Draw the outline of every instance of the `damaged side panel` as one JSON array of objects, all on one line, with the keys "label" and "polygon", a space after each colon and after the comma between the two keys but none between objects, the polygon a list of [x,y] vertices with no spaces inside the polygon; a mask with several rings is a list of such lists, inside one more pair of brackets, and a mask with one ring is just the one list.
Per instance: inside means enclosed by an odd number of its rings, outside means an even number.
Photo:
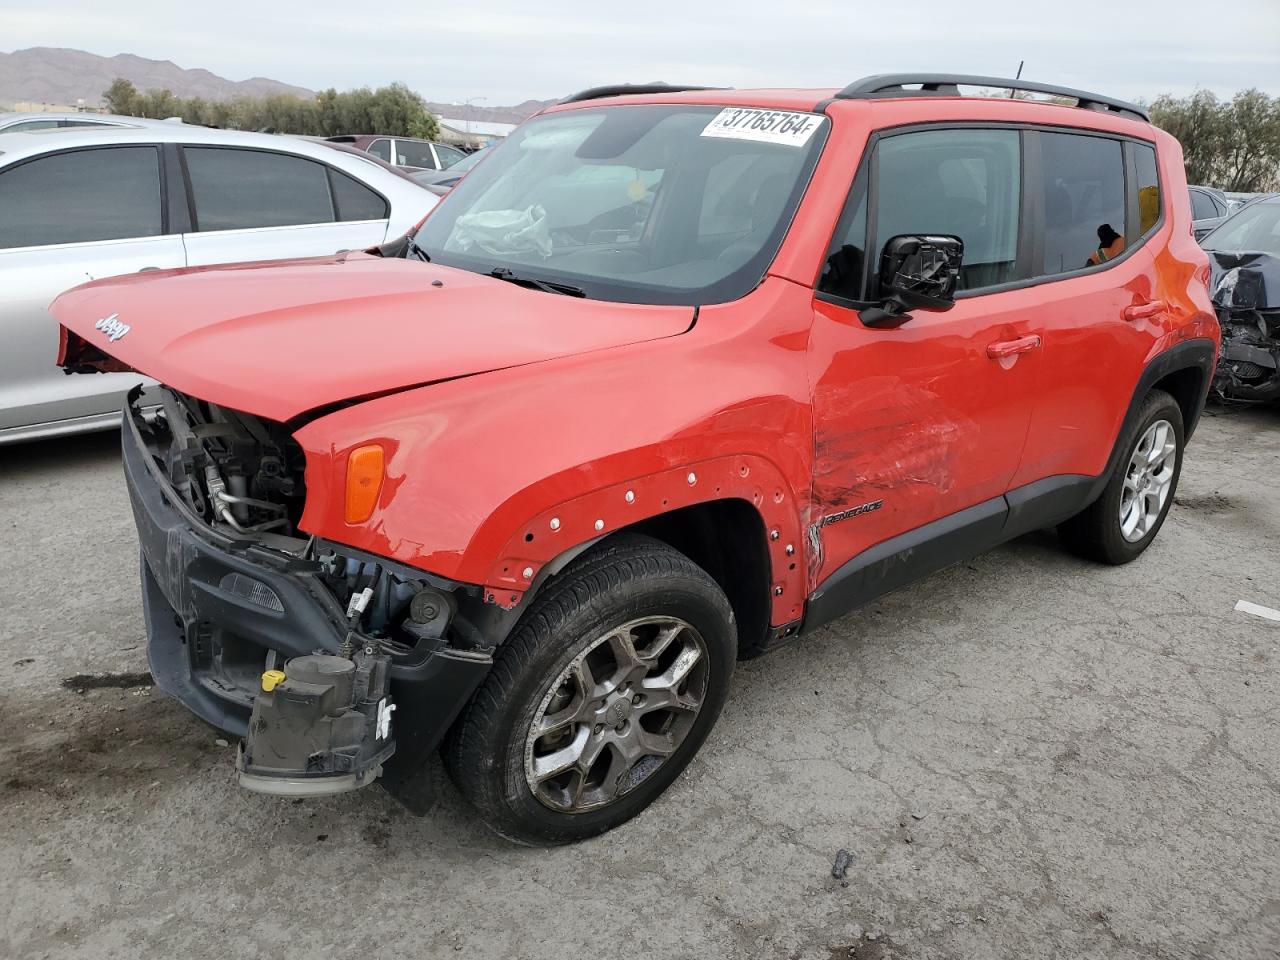
[{"label": "damaged side panel", "polygon": [[818,300],[810,353],[814,380],[813,512],[807,519],[811,582],[820,583],[847,560],[881,542],[1004,492],[1017,467],[1028,429],[1040,361],[1039,351],[1012,358],[1007,366],[993,362],[986,354],[987,344],[1026,335],[1010,315],[994,307],[991,299],[960,301],[948,313],[918,313],[909,324],[889,334],[864,327],[850,308]]}]

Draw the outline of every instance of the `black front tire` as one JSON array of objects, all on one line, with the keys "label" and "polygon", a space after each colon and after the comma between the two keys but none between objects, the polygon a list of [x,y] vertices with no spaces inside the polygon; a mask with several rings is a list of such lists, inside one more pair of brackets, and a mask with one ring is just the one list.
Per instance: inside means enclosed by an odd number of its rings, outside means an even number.
[{"label": "black front tire", "polygon": [[[1147,395],[1136,417],[1124,431],[1119,446],[1121,454],[1102,493],[1088,508],[1061,524],[1058,529],[1061,542],[1071,551],[1085,558],[1111,565],[1125,564],[1135,559],[1146,550],[1158,533],[1173,502],[1181,470],[1185,441],[1184,425],[1181,409],[1171,395],[1157,388]],[[1171,424],[1175,444],[1173,473],[1167,495],[1149,530],[1137,540],[1126,539],[1121,527],[1121,510],[1126,478],[1136,449],[1149,429],[1162,420]]]},{"label": "black front tire", "polygon": [[[657,540],[637,535],[619,535],[603,542],[573,562],[539,594],[496,656],[494,667],[452,727],[442,749],[446,770],[489,827],[510,840],[539,845],[566,843],[604,833],[636,815],[656,799],[686,767],[712,728],[726,699],[736,657],[736,625],[728,599],[710,576],[685,556]],[[604,635],[638,619],[669,617],[691,625],[708,657],[699,686],[701,706],[682,731],[678,747],[635,784],[601,807],[569,812],[552,808],[537,797],[526,773],[529,731],[566,671]]]}]

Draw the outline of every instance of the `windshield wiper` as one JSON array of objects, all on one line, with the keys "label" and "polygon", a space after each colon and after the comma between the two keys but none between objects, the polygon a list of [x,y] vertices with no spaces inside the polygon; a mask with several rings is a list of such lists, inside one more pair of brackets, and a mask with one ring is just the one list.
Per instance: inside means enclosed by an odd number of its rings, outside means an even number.
[{"label": "windshield wiper", "polygon": [[546,292],[576,297],[586,297],[585,291],[579,287],[555,281],[550,281],[529,277],[517,275],[508,268],[499,266],[490,271],[489,275],[501,280]]},{"label": "windshield wiper", "polygon": [[407,249],[418,258],[425,262],[431,262],[431,258],[425,250],[412,239],[408,239]]}]

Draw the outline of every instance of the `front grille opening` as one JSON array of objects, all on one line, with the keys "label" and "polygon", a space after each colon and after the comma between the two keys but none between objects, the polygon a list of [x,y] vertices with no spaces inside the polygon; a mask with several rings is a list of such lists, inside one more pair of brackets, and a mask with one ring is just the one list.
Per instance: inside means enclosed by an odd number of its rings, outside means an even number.
[{"label": "front grille opening", "polygon": [[167,388],[157,388],[135,403],[135,416],[146,445],[176,493],[199,519],[210,525],[243,534],[295,535],[305,501],[305,455],[285,425],[203,401]]}]

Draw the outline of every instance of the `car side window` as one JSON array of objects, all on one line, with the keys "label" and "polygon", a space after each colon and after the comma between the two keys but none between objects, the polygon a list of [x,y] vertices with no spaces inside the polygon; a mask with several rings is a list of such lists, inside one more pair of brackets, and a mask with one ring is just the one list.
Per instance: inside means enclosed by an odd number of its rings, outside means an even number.
[{"label": "car side window", "polygon": [[435,151],[442,169],[450,167],[454,164],[463,159],[465,155],[463,152],[447,146],[436,144]]},{"label": "car side window", "polygon": [[391,152],[390,141],[387,139],[379,139],[372,142],[368,147],[366,152],[375,157],[389,163],[391,162]]},{"label": "car side window", "polygon": [[337,170],[330,168],[330,175],[336,212],[336,219],[343,222],[353,221],[385,219],[389,214],[387,201],[373,190],[349,176]]},{"label": "car side window", "polygon": [[183,150],[195,208],[195,230],[202,231],[246,229],[335,222],[334,206],[325,165],[305,158],[272,152],[234,148],[185,146]]},{"label": "car side window", "polygon": [[1040,136],[1044,222],[1044,257],[1037,275],[1050,276],[1100,264],[1121,254],[1126,244],[1124,160],[1122,142],[1110,138],[1080,134],[1041,132]]},{"label": "car side window", "polygon": [[1214,206],[1208,196],[1198,191],[1193,190],[1189,191],[1192,207],[1194,220],[1212,219],[1217,216]]},{"label": "car side window", "polygon": [[1144,236],[1159,222],[1162,211],[1162,199],[1160,190],[1155,150],[1150,146],[1142,144],[1134,144],[1133,149],[1139,217],[1139,236]]},{"label": "car side window", "polygon": [[0,171],[0,249],[159,236],[163,230],[159,152],[154,146],[85,149],[41,157]]},{"label": "car side window", "polygon": [[57,128],[60,121],[44,119],[42,120],[27,120],[18,122],[10,125],[4,128],[4,132],[15,132]]},{"label": "car side window", "polygon": [[409,166],[427,169],[436,169],[437,165],[429,143],[401,139],[396,141],[396,166]]},{"label": "car side window", "polygon": [[1016,280],[1021,184],[1021,149],[1019,132],[1009,130],[943,129],[887,136],[875,147],[872,199],[874,238],[868,255],[876,259],[892,237],[907,234],[937,234],[958,236],[965,243],[959,290],[972,290]]}]

